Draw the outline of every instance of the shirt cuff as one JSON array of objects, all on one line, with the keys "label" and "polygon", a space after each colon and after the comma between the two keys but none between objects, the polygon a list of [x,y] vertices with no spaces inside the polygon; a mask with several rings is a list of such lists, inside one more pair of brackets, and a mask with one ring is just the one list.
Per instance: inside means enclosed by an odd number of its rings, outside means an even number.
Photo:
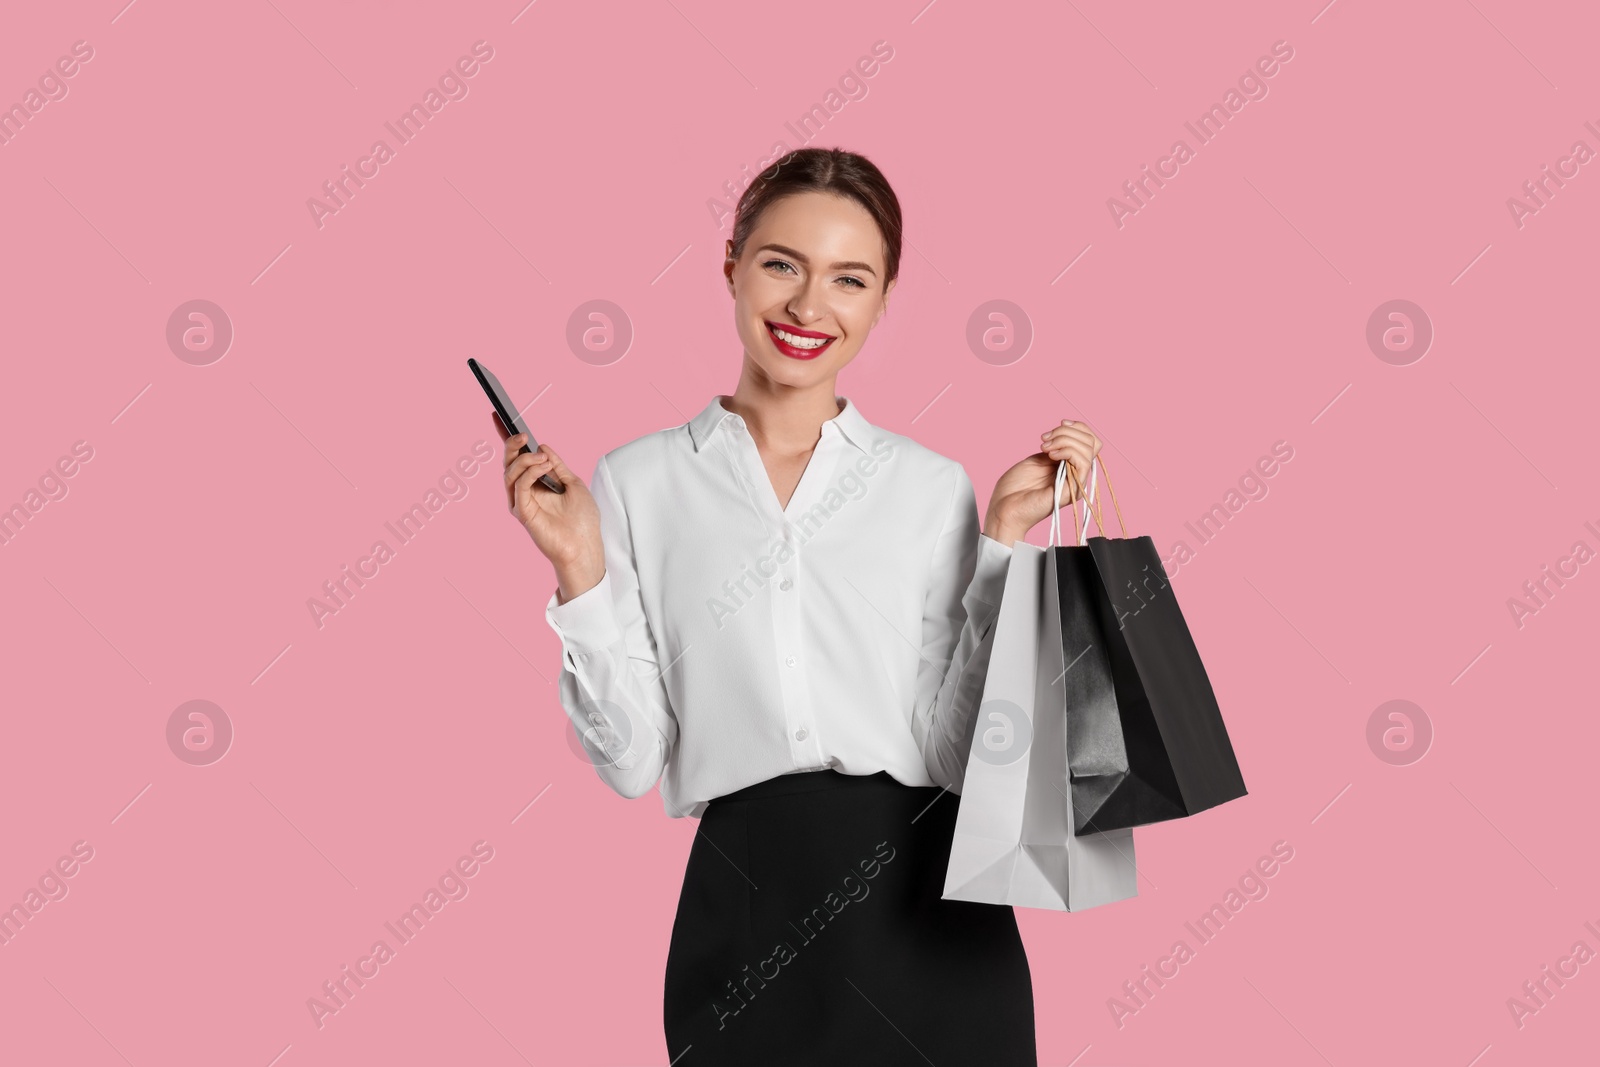
[{"label": "shirt cuff", "polygon": [[999,610],[1013,549],[980,532],[978,556],[973,577],[967,594],[992,610]]},{"label": "shirt cuff", "polygon": [[616,621],[608,569],[596,585],[564,603],[558,603],[559,592],[553,592],[547,604],[545,615],[548,623],[561,639],[566,650],[575,655],[587,654],[608,648],[624,635]]}]

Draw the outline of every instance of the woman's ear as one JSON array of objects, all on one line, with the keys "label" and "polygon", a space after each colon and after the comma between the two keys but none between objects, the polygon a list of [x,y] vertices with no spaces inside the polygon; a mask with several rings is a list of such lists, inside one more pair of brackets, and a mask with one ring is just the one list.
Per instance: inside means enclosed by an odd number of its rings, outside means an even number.
[{"label": "woman's ear", "polygon": [[725,259],[723,270],[730,294],[734,291],[732,276],[738,263],[733,254],[733,243],[730,239],[725,242]]}]

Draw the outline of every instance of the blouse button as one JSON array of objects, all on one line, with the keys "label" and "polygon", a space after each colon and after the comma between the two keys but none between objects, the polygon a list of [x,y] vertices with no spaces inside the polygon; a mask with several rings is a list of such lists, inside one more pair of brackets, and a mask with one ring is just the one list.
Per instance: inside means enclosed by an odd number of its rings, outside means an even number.
[{"label": "blouse button", "polygon": [[795,666],[796,662],[796,658],[791,655],[786,658],[786,664],[791,667]]},{"label": "blouse button", "polygon": [[797,730],[794,736],[798,741],[804,741],[808,736],[808,731],[802,727],[801,729]]},{"label": "blouse button", "polygon": [[787,590],[791,588],[793,583],[790,579],[784,578],[780,583],[780,589]]}]

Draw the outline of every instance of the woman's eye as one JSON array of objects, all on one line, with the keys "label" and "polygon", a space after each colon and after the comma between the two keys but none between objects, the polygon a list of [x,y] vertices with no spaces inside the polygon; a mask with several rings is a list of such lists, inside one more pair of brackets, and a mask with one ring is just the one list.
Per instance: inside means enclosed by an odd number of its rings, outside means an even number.
[{"label": "woman's eye", "polygon": [[[784,260],[768,260],[761,265],[767,269],[779,268],[793,272],[795,268]],[[867,284],[852,276],[841,276],[840,281],[846,283],[848,287],[863,289],[870,288]]]}]

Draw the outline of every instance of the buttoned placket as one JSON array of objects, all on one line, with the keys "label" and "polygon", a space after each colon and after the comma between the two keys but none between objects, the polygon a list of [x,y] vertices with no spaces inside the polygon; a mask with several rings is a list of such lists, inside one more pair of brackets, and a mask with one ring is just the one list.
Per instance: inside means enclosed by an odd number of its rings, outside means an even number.
[{"label": "buttoned placket", "polygon": [[[790,551],[788,560],[771,559],[777,570],[767,579],[775,664],[783,706],[785,733],[793,766],[800,770],[824,765],[808,680],[807,649],[803,648],[802,601],[806,588],[803,550],[798,532],[790,523],[787,514],[804,514],[812,505],[834,461],[838,444],[837,430],[825,427],[789,502],[787,513],[778,506],[777,498],[754,441],[745,428],[737,415],[729,417],[738,439],[737,446],[747,472],[766,492],[758,494],[769,518],[768,529],[777,529]],[[770,541],[761,549],[764,556],[771,547]]]}]

